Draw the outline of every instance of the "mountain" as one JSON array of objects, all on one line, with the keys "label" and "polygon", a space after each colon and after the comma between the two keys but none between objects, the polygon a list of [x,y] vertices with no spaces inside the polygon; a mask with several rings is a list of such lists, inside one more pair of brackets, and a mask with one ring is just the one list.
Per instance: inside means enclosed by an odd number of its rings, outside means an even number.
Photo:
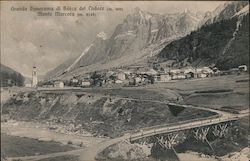
[{"label": "mountain", "polygon": [[240,65],[245,64],[249,67],[249,4],[245,2],[231,2],[224,5],[224,7],[218,15],[213,18],[213,24],[205,23],[201,28],[178,40],[172,42],[165,47],[157,56],[161,62],[171,62],[170,66],[181,67],[190,65],[195,66],[208,66],[215,65],[221,69],[227,69],[239,66]]},{"label": "mountain", "polygon": [[70,65],[73,64],[73,63],[77,58],[74,57],[74,58],[69,59],[65,61],[52,70],[46,73],[46,75],[44,77],[45,80],[48,80],[56,77],[61,75],[63,72],[67,70],[67,67],[68,69]]},{"label": "mountain", "polygon": [[17,72],[9,67],[6,66],[2,64],[0,64],[0,75],[1,87],[5,87],[14,85],[17,86],[23,86],[25,78],[18,72]]},{"label": "mountain", "polygon": [[247,1],[233,1],[231,2],[227,2],[218,6],[209,16],[207,16],[205,20],[206,20],[205,24],[207,25],[218,22],[222,20],[230,19],[234,14],[238,12],[242,9],[247,5],[250,3]]},{"label": "mountain", "polygon": [[[187,10],[181,13],[169,14],[164,15],[154,14],[140,10],[139,8],[135,8],[131,14],[127,15],[122,24],[117,25],[112,35],[109,37],[103,32],[98,33],[95,40],[87,47],[83,53],[70,64],[66,64],[60,65],[59,70],[55,70],[56,72],[50,72],[50,75],[57,75],[58,72],[62,74],[58,77],[63,77],[67,75],[71,75],[84,72],[87,72],[115,67],[124,66],[140,62],[144,59],[155,54],[165,46],[165,44],[177,38],[182,37],[186,35],[197,28],[204,15],[197,13],[193,13]],[[66,66],[66,68],[61,68]]]}]

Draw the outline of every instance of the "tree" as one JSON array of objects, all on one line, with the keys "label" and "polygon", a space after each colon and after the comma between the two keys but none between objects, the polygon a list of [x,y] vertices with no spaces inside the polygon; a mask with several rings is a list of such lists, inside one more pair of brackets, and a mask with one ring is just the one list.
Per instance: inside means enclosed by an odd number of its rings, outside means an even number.
[{"label": "tree", "polygon": [[25,80],[23,76],[19,73],[18,72],[17,79],[17,86],[23,86],[24,84],[24,80]]},{"label": "tree", "polygon": [[90,78],[93,80],[92,82],[95,87],[98,83],[98,82],[102,81],[102,77],[101,74],[99,74],[95,71],[91,76]]},{"label": "tree", "polygon": [[114,84],[117,79],[117,76],[114,74],[113,73],[110,77],[110,79],[114,81]]},{"label": "tree", "polygon": [[147,78],[149,79],[151,84],[154,84],[155,82],[155,80],[153,76],[151,75]]}]

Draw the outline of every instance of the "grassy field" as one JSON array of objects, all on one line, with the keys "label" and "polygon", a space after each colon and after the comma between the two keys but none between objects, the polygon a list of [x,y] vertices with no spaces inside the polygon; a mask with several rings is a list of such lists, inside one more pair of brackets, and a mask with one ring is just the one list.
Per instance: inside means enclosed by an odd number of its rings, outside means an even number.
[{"label": "grassy field", "polygon": [[69,145],[63,145],[57,142],[51,141],[40,141],[36,139],[27,138],[23,137],[12,136],[1,133],[1,155],[5,157],[14,157],[29,156],[47,154],[51,153],[67,151],[75,149],[75,148]]},{"label": "grassy field", "polygon": [[166,91],[172,90],[179,94],[183,99],[179,102],[183,104],[189,104],[211,108],[213,108],[230,111],[230,109],[233,111],[237,111],[244,110],[249,108],[249,74],[243,74],[241,75],[231,75],[215,77],[206,78],[202,79],[184,80],[180,80],[173,82],[150,85],[147,90],[159,91],[157,92],[162,93]]},{"label": "grassy field", "polygon": [[240,74],[242,75],[229,75],[206,78],[183,80],[173,80],[169,82],[163,83],[150,84],[146,86],[136,87],[109,88],[95,88],[79,89],[67,91],[59,91],[59,93],[77,92],[91,94],[99,94],[107,96],[137,99],[151,100],[179,102],[179,103],[188,104],[198,105],[208,107],[208,108],[229,109],[241,110],[248,109],[249,105],[249,74],[245,73]]},{"label": "grassy field", "polygon": [[[215,108],[224,110],[225,109],[241,110],[248,109],[249,105],[249,74],[245,73],[239,75],[229,75],[198,79],[182,80],[177,80],[164,83],[149,84],[149,85],[141,87],[133,87],[117,88],[113,89],[103,88],[83,89],[82,91],[89,93],[96,94],[101,94],[105,95],[121,97],[137,99],[155,100],[164,101],[170,101],[177,102],[184,104],[190,104],[203,106],[211,108]],[[182,99],[177,100],[178,97]]]}]

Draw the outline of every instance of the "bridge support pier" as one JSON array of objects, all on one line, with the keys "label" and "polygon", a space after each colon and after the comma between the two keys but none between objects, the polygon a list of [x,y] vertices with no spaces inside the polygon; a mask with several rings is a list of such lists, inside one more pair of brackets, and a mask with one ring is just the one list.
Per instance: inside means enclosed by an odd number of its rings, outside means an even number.
[{"label": "bridge support pier", "polygon": [[216,125],[213,127],[213,131],[212,132],[214,136],[221,138],[224,136],[225,136],[225,135],[228,131],[228,129],[229,125],[225,123],[226,124],[220,124]]},{"label": "bridge support pier", "polygon": [[158,137],[156,137],[156,138],[158,142],[161,146],[162,148],[171,149],[172,149],[179,160],[180,160],[180,159],[176,151],[173,146],[178,143],[177,142],[177,140],[176,142],[178,136],[179,136],[178,132],[174,132],[176,133],[170,133],[166,135],[166,137],[161,136],[160,138]]},{"label": "bridge support pier", "polygon": [[201,127],[203,128],[198,128],[193,130],[194,136],[195,139],[197,140],[201,140],[202,142],[206,142],[213,151],[214,151],[214,150],[212,146],[209,142],[207,138],[207,135],[209,131],[210,127]]}]

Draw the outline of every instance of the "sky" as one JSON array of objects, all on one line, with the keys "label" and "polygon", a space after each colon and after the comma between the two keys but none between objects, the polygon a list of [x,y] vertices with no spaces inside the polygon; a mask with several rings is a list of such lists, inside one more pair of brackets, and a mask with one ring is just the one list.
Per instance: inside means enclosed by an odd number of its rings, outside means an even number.
[{"label": "sky", "polygon": [[[97,34],[103,31],[110,37],[117,24],[122,23],[126,15],[132,12],[135,7],[139,7],[141,10],[148,11],[152,13],[165,14],[170,13],[181,12],[187,9],[194,12],[200,12],[213,11],[216,7],[225,2],[219,1],[136,1],[124,1],[120,2],[98,1],[74,1],[43,1],[38,2],[26,1],[21,2],[9,1],[1,2],[1,62],[26,76],[30,76],[31,74],[33,65],[37,66],[39,75],[43,75],[65,61],[71,58],[75,58],[80,55],[83,50],[94,41]],[[11,11],[11,8],[27,7],[29,11],[29,6],[36,7],[46,7],[69,6],[73,7],[88,6],[96,6],[123,8],[123,11],[115,11],[111,12],[103,11],[97,11],[95,16],[91,17],[81,16],[67,17],[45,16],[37,16],[36,12],[28,11]]]}]

